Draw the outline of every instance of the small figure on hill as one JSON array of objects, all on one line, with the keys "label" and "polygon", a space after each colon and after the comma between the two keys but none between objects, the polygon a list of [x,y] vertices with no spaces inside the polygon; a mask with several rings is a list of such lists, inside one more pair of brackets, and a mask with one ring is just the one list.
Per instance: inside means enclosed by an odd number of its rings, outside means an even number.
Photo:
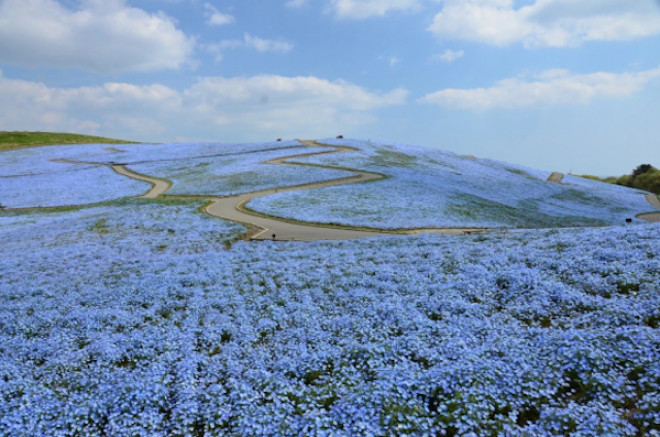
[{"label": "small figure on hill", "polygon": [[339,139],[343,139],[343,135],[339,135],[335,138]]}]

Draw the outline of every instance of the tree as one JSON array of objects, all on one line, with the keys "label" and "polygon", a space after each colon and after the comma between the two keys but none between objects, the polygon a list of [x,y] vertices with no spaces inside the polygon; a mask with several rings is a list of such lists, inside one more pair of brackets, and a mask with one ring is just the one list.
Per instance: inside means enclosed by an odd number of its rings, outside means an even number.
[{"label": "tree", "polygon": [[653,166],[649,164],[642,164],[640,165],[632,171],[632,178],[635,179],[639,176],[650,171],[651,170],[655,170]]},{"label": "tree", "polygon": [[628,174],[622,176],[618,178],[616,183],[623,186],[632,187],[633,182],[633,178],[632,175]]},{"label": "tree", "polygon": [[660,171],[653,169],[656,171],[649,171],[644,173],[640,175],[636,178],[634,183],[635,187],[643,190],[652,192],[656,194],[660,194]]},{"label": "tree", "polygon": [[619,177],[614,177],[600,178],[593,176],[582,176],[585,177],[599,180],[606,182],[638,189],[654,193],[660,195],[660,170],[649,164],[641,164],[634,169],[631,174],[623,175]]}]

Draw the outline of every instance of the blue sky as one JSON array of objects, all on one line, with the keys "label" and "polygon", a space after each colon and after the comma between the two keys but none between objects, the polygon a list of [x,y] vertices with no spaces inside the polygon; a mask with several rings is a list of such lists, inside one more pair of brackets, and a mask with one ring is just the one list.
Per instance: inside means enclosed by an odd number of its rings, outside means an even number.
[{"label": "blue sky", "polygon": [[415,144],[516,163],[547,170],[605,175],[626,173],[640,163],[660,164],[660,1],[652,0],[55,0],[0,0],[0,129],[68,131],[147,141],[212,141],[235,142],[269,141],[278,138],[321,138],[342,134],[346,137]]}]

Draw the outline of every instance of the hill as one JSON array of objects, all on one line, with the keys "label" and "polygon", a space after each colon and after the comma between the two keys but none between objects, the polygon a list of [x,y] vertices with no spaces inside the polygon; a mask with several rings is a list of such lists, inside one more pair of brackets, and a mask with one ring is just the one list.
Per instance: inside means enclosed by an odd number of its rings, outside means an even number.
[{"label": "hill", "polygon": [[320,155],[296,161],[323,165],[364,169],[386,175],[386,179],[367,184],[356,184],[285,193],[255,199],[249,206],[259,212],[307,221],[394,229],[410,227],[505,227],[509,228],[586,226],[620,224],[642,212],[654,209],[645,199],[642,191],[606,184],[564,174],[559,183],[550,182],[551,173],[502,162],[459,155],[443,151],[398,144],[382,144],[365,141],[338,140],[330,139],[320,143],[335,145],[351,145],[360,151],[355,153]]},{"label": "hill", "polygon": [[[319,192],[338,190],[344,220],[366,219],[365,212],[392,205],[374,221],[386,225],[385,214],[395,214],[397,226],[433,217],[413,211],[426,203],[438,213],[438,223],[460,224],[442,197],[447,193],[476,202],[508,206],[533,221],[556,212],[588,219],[589,207],[618,223],[619,215],[653,207],[635,203],[641,192],[575,178],[548,183],[549,174],[512,165],[405,146],[346,141],[342,146],[305,146],[293,141],[247,145],[217,144],[59,146],[0,152],[0,200],[9,206],[0,215],[0,436],[153,436],[436,435],[622,435],[657,435],[660,428],[660,225],[639,222],[602,227],[494,230],[473,235],[392,235],[341,241],[241,241],[247,227],[207,215],[209,198],[256,191],[267,200],[277,187],[276,199],[304,192],[321,219]],[[171,190],[154,199],[137,197],[149,190],[149,184],[114,172],[118,168],[172,180]],[[384,176],[367,183],[318,187],[326,177],[355,182],[370,173]],[[485,207],[471,209],[474,221],[510,220],[513,216],[489,213]],[[307,166],[283,164],[282,157],[294,155]],[[552,209],[542,209],[543,200],[553,201]],[[346,194],[339,188],[361,187]]]},{"label": "hill", "polygon": [[97,143],[114,144],[127,144],[131,143],[135,144],[135,142],[106,138],[102,137],[68,133],[38,132],[24,132],[18,131],[14,132],[0,131],[0,152],[22,148],[49,145],[78,144],[93,144]]},{"label": "hill", "polygon": [[[654,209],[640,191],[567,175],[558,182],[549,181],[550,173],[505,163],[410,146],[335,139],[322,141],[312,149],[294,141],[253,144],[198,144],[124,145],[119,149],[101,145],[56,147],[45,150],[17,150],[3,156],[5,165],[0,165],[0,174],[5,181],[0,201],[5,207],[61,206],[82,203],[104,201],[124,195],[138,195],[145,183],[118,176],[106,166],[97,166],[99,162],[124,163],[134,172],[169,180],[172,184],[166,195],[191,196],[222,196],[253,192],[271,188],[279,191],[266,196],[261,195],[244,205],[246,211],[299,221],[371,229],[393,230],[429,228],[536,228],[609,225],[625,223],[626,219]],[[315,188],[312,184],[353,175],[357,171],[368,171],[383,176],[369,183],[355,183]],[[263,164],[267,161],[288,156],[286,162],[304,165]],[[84,179],[86,183],[75,183],[79,194],[71,190],[72,178]],[[78,161],[77,165],[56,160]]]}]

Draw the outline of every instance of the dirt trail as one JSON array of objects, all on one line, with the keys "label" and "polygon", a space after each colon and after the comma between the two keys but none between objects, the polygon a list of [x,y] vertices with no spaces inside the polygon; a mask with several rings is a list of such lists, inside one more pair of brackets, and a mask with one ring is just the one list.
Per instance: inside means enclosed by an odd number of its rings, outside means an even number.
[{"label": "dirt trail", "polygon": [[647,194],[646,197],[647,201],[655,207],[659,209],[660,209],[660,200],[657,195],[653,194]]},{"label": "dirt trail", "polygon": [[636,217],[642,220],[644,220],[648,222],[660,222],[660,212],[650,212],[648,213],[642,213],[637,215]]},{"label": "dirt trail", "polygon": [[[392,230],[373,229],[302,222],[264,215],[247,209],[245,205],[254,198],[284,192],[311,189],[355,183],[361,183],[384,179],[385,175],[354,169],[339,168],[354,173],[354,175],[309,184],[258,191],[234,197],[219,198],[206,208],[206,212],[210,215],[252,225],[263,229],[250,237],[255,240],[265,240],[269,239],[310,241],[315,240],[340,240],[371,237],[383,235],[407,235],[425,233],[434,233],[458,235],[482,231],[486,229],[468,228],[447,228]],[[329,154],[360,151],[358,149],[345,146],[330,146],[307,140],[298,140],[303,144],[310,147],[331,147],[335,150],[319,152],[312,152],[277,158],[264,162],[268,164],[275,164],[318,167],[317,165],[294,162],[289,162],[290,159]],[[337,168],[329,166],[326,168]]]},{"label": "dirt trail", "polygon": [[[647,213],[638,214],[636,217],[643,220],[650,222],[660,222],[660,212],[649,212]],[[653,194],[647,194],[646,197],[647,201],[656,208],[660,209],[660,200],[657,195]]]},{"label": "dirt trail", "polygon": [[112,164],[111,166],[112,170],[124,176],[152,184],[152,188],[145,194],[138,197],[145,198],[156,198],[162,195],[172,187],[172,183],[169,181],[140,174],[127,169],[125,165],[121,164]]},{"label": "dirt trail", "polygon": [[[461,235],[487,230],[479,228],[442,228],[390,230],[341,226],[302,222],[270,216],[252,211],[245,206],[252,199],[278,193],[373,181],[386,178],[380,174],[354,169],[338,168],[355,174],[348,176],[324,181],[292,186],[267,189],[234,196],[187,196],[183,195],[167,196],[174,198],[201,198],[212,202],[204,208],[204,212],[212,216],[246,225],[250,230],[247,237],[252,240],[290,240],[303,241],[326,240],[343,240],[388,235],[409,235],[425,233],[434,233],[456,235]],[[330,151],[304,153],[277,158],[265,162],[265,164],[272,164],[320,167],[317,165],[291,162],[287,160],[327,154],[359,151],[359,149],[345,146],[328,146],[311,141],[300,140],[302,144],[311,147],[333,147]],[[112,169],[125,176],[150,183],[153,187],[149,192],[139,197],[154,198],[164,195],[171,186],[170,182],[133,172],[124,165],[111,165]]]},{"label": "dirt trail", "polygon": [[554,172],[548,177],[547,181],[550,182],[557,183],[561,183],[562,180],[564,176],[564,173]]},{"label": "dirt trail", "polygon": [[[210,202],[203,211],[211,216],[240,223],[248,227],[247,240],[292,240],[303,241],[326,240],[343,240],[388,235],[415,235],[425,233],[456,235],[463,235],[492,230],[488,228],[424,228],[391,230],[365,227],[337,226],[320,223],[310,223],[266,215],[251,210],[245,206],[252,199],[278,193],[373,181],[385,178],[384,175],[355,169],[294,162],[288,160],[335,153],[356,152],[360,149],[346,146],[335,146],[322,144],[315,141],[299,140],[302,144],[311,147],[329,147],[334,150],[304,153],[271,159],[263,164],[295,165],[297,166],[320,167],[345,171],[353,175],[312,183],[267,189],[233,196],[177,195],[164,194],[173,186],[170,181],[134,172],[125,166],[130,165],[104,162],[84,162],[61,159],[55,161],[72,164],[79,164],[101,166],[108,166],[118,174],[151,184],[151,189],[139,198],[156,198],[161,197],[206,200]],[[660,222],[660,211],[637,214],[637,218],[651,222]],[[551,182],[560,183],[564,175],[554,171],[547,180]],[[660,201],[657,196],[649,194],[645,198],[654,206],[660,209]],[[19,210],[52,209],[53,208],[15,208]]]}]

